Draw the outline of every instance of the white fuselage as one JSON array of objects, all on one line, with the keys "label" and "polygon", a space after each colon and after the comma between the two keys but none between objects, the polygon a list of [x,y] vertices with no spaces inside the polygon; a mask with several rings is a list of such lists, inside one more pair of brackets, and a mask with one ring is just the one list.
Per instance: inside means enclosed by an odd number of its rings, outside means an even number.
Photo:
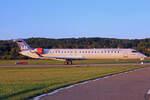
[{"label": "white fuselage", "polygon": [[[44,49],[42,54],[40,55],[47,58],[48,57],[68,57],[73,58],[90,59],[139,59],[147,57],[143,54],[133,49]],[[21,51],[23,52],[19,52],[23,55],[28,56],[34,58],[42,58],[40,57],[36,54],[30,51]]]}]

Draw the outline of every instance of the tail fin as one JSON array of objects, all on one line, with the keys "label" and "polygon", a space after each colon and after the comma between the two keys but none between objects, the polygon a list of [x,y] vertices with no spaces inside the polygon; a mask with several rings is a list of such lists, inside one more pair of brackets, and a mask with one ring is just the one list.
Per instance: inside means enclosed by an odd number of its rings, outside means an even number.
[{"label": "tail fin", "polygon": [[32,48],[22,39],[17,39],[13,41],[16,42],[18,45],[21,51],[32,50]]}]

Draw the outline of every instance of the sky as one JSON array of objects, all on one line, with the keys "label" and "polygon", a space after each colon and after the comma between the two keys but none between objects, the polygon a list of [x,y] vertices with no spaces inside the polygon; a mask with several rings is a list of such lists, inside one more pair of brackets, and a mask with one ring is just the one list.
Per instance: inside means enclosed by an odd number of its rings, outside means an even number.
[{"label": "sky", "polygon": [[3,40],[21,38],[41,37],[50,38],[69,38],[90,37],[99,37],[112,38],[133,39],[150,38],[150,0],[0,0],[0,40]]}]

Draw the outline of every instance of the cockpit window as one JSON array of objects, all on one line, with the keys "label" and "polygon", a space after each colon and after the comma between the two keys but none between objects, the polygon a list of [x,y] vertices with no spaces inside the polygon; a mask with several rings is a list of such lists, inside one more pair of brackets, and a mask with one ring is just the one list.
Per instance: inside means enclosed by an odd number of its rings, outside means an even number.
[{"label": "cockpit window", "polygon": [[135,50],[133,51],[131,52],[133,53],[137,53],[139,52]]}]

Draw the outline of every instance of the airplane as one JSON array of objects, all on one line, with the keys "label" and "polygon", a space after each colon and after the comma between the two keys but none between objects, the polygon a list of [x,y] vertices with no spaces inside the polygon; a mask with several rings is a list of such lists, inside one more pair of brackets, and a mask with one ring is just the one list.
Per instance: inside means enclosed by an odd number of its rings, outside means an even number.
[{"label": "airplane", "polygon": [[84,49],[50,49],[36,48],[32,48],[22,39],[17,39],[13,41],[19,45],[20,51],[19,53],[25,56],[27,56],[33,58],[44,59],[48,59],[64,61],[64,64],[72,64],[72,61],[75,60],[88,60],[105,59],[137,59],[144,60],[147,56],[139,52],[134,49],[130,49],[116,48],[102,48]]}]

